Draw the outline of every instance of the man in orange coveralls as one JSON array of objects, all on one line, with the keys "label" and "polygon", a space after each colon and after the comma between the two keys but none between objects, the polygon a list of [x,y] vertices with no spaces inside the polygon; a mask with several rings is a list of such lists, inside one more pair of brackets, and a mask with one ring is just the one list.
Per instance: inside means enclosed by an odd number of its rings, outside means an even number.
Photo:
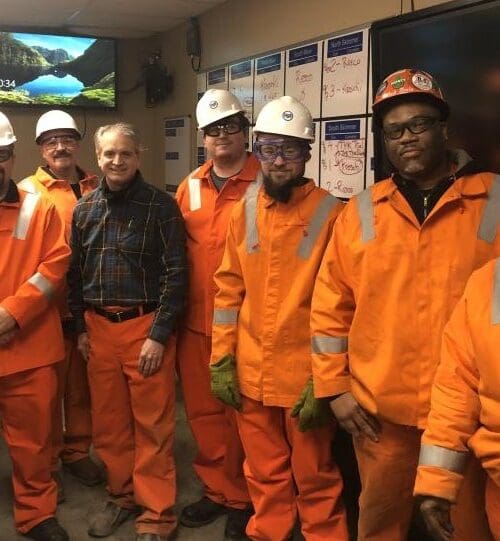
[{"label": "man in orange coveralls", "polygon": [[64,225],[52,202],[38,193],[17,187],[11,178],[14,161],[14,144],[16,140],[9,119],[0,112],[0,361],[0,415],[3,435],[6,441],[13,466],[14,514],[17,531],[37,541],[68,541],[68,535],[56,520],[57,486],[51,475],[51,452],[52,416],[57,394],[57,376],[56,365],[63,357],[64,345],[57,307],[51,300],[55,293],[62,287],[69,257],[69,249],[65,240]]},{"label": "man in orange coveralls", "polygon": [[255,513],[248,523],[246,535],[252,540],[283,541],[290,538],[298,514],[305,540],[348,540],[344,507],[341,500],[342,482],[340,473],[331,456],[331,443],[334,427],[327,402],[314,399],[311,379],[311,362],[309,330],[310,301],[317,271],[335,221],[341,208],[341,203],[324,190],[316,187],[313,180],[304,178],[305,164],[310,157],[310,144],[314,139],[314,125],[309,111],[293,97],[285,96],[267,103],[259,115],[255,127],[257,138],[254,150],[262,166],[263,181],[251,185],[232,213],[223,260],[214,278],[218,289],[215,302],[211,364],[212,390],[216,396],[237,409],[238,426],[246,456],[244,468]]},{"label": "man in orange coveralls", "polygon": [[245,150],[249,125],[239,101],[229,91],[211,89],[204,94],[197,105],[198,126],[203,132],[204,145],[211,159],[190,174],[180,185],[176,197],[185,221],[187,232],[187,252],[190,272],[187,311],[177,342],[177,361],[188,420],[199,450],[193,466],[204,486],[204,495],[202,499],[185,507],[180,518],[182,525],[195,527],[210,523],[223,513],[228,515],[225,531],[226,537],[237,539],[245,536],[245,528],[252,511],[243,469],[244,455],[236,424],[234,410],[215,399],[210,390],[209,365],[215,288],[213,276],[222,259],[230,213],[234,205],[244,194],[248,187],[256,179],[260,166],[256,158]]},{"label": "man in orange coveralls", "polygon": [[[500,180],[490,173],[482,172],[463,151],[448,151],[446,147],[448,106],[435,79],[424,71],[405,69],[388,76],[378,88],[373,107],[375,120],[382,129],[388,157],[394,168],[392,176],[358,195],[349,202],[337,222],[316,282],[311,311],[314,385],[317,397],[333,397],[331,407],[340,424],[353,435],[362,486],[360,499],[359,540],[401,541],[406,539],[413,508],[413,488],[422,432],[426,425],[430,402],[430,389],[438,363],[442,331],[472,271],[500,253],[500,237],[495,231],[500,193]],[[482,476],[479,468],[468,476],[470,485],[461,494],[471,509],[458,508],[463,524],[457,527],[457,539],[489,539],[487,524],[479,496]]]},{"label": "man in orange coveralls", "polygon": [[71,242],[71,262],[68,274],[69,302],[77,327],[79,348],[87,362],[92,401],[93,443],[107,470],[109,498],[104,508],[91,516],[88,534],[94,537],[105,537],[113,534],[120,524],[140,510],[136,521],[137,541],[165,541],[174,535],[177,521],[173,509],[175,501],[175,467],[173,453],[175,414],[175,340],[173,332],[178,317],[184,306],[187,277],[185,257],[185,235],[182,218],[176,203],[168,194],[145,182],[139,170],[141,151],[139,136],[131,124],[117,123],[98,128],[95,137],[97,159],[104,176],[98,188],[77,202],[73,216]]},{"label": "man in orange coveralls", "polygon": [[453,529],[450,519],[450,503],[456,503],[470,449],[478,457],[488,475],[486,490],[486,509],[491,530],[496,541],[500,541],[500,306],[500,259],[496,258],[473,274],[466,287],[464,295],[457,305],[444,331],[441,361],[434,380],[428,425],[423,435],[414,494],[424,496],[421,508],[429,528],[437,540],[447,541],[453,540]]},{"label": "man in orange coveralls", "polygon": [[[91,432],[90,396],[87,377],[86,365],[77,348],[77,340],[74,321],[67,306],[65,290],[59,299],[59,306],[65,342],[65,353],[64,362],[58,363],[58,375],[59,397],[57,401],[54,428],[53,474],[59,486],[59,503],[64,499],[61,480],[58,470],[60,457],[64,467],[86,486],[93,486],[103,481],[103,476],[100,470],[90,458]],[[72,116],[60,110],[51,110],[41,115],[37,122],[35,140],[39,147],[45,165],[39,167],[34,174],[21,181],[20,185],[50,196],[64,221],[66,228],[66,237],[69,242],[73,209],[78,199],[95,188],[98,183],[96,175],[85,173],[77,164],[78,151],[81,134]],[[64,402],[64,424],[62,417],[62,403]]]}]

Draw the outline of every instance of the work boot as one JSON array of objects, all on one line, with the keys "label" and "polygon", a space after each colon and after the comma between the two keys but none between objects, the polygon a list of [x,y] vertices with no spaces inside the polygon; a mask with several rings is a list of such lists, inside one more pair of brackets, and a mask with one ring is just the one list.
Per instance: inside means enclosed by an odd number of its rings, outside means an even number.
[{"label": "work boot", "polygon": [[94,514],[90,522],[88,530],[88,535],[95,537],[106,537],[111,535],[119,526],[136,513],[136,509],[128,509],[120,507],[112,501],[108,501],[103,509]]},{"label": "work boot", "polygon": [[225,514],[228,511],[226,507],[211,500],[205,496],[198,501],[188,505],[183,510],[180,517],[180,523],[187,527],[199,527],[211,523],[220,516]]},{"label": "work boot", "polygon": [[228,516],[225,528],[225,536],[230,539],[239,540],[244,540],[249,538],[246,535],[246,528],[249,520],[254,513],[254,510],[252,506],[248,506],[244,509],[228,508],[227,512]]},{"label": "work boot", "polygon": [[36,541],[69,541],[69,537],[67,533],[60,525],[54,517],[52,517],[43,521],[28,531],[24,535]]},{"label": "work boot", "polygon": [[75,477],[83,484],[90,487],[98,485],[104,482],[104,476],[99,466],[94,463],[91,458],[87,456],[77,461],[69,463],[63,463],[63,467]]},{"label": "work boot", "polygon": [[65,493],[64,488],[62,476],[60,472],[58,471],[53,471],[51,475],[57,486],[57,504],[60,504],[66,501]]}]

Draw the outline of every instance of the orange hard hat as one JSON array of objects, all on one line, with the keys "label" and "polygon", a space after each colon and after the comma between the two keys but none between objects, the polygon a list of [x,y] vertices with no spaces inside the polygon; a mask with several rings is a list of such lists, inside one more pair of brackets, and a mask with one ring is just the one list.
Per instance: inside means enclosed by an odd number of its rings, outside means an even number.
[{"label": "orange hard hat", "polygon": [[411,69],[406,68],[395,72],[387,76],[378,87],[373,104],[373,111],[378,114],[382,108],[392,103],[393,99],[395,103],[405,97],[414,97],[432,102],[437,106],[442,113],[444,119],[449,115],[449,107],[445,100],[441,89],[433,76],[423,70]]}]

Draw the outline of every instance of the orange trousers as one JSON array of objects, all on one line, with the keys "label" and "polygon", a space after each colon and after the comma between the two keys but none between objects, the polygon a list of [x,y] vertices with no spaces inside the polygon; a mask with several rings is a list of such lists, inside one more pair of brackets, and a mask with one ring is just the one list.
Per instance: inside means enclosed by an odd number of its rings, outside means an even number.
[{"label": "orange trousers", "polygon": [[6,441],[12,464],[12,475],[14,498],[14,518],[16,526],[20,533],[25,533],[39,523],[55,515],[57,502],[57,487],[51,475],[51,453],[52,413],[55,405],[57,389],[56,365],[49,365],[5,376],[0,378],[0,416],[2,420],[3,435]]},{"label": "orange trousers", "polygon": [[175,340],[172,335],[168,340],[160,370],[151,376],[145,377],[138,372],[138,360],[141,348],[152,325],[154,314],[152,313],[119,323],[114,323],[92,312],[86,311],[86,319],[90,345],[88,371],[92,403],[93,439],[95,450],[107,468],[109,497],[120,507],[133,508],[137,505],[143,509],[136,521],[136,532],[168,535],[176,528],[176,518],[173,511],[176,493],[175,467],[173,453],[175,418]]},{"label": "orange trousers", "polygon": [[500,486],[496,485],[492,479],[488,477],[486,485],[486,510],[491,531],[495,541],[500,541]]},{"label": "orange trousers", "polygon": [[92,431],[90,397],[86,365],[77,348],[77,335],[69,334],[64,336],[65,350],[65,358],[63,362],[57,364],[58,380],[58,397],[54,414],[52,470],[57,472],[59,465],[59,458],[65,463],[72,463],[88,456],[91,443],[91,437]]},{"label": "orange trousers", "polygon": [[261,402],[242,396],[242,410],[237,415],[238,426],[246,455],[244,468],[255,513],[249,521],[246,532],[249,539],[263,541],[283,541],[290,538],[298,513],[301,523],[303,536],[308,541],[348,541],[346,517],[341,495],[343,485],[340,473],[332,458],[331,445],[334,425],[305,432],[299,432],[297,419],[291,418],[289,408],[263,406]]},{"label": "orange trousers", "polygon": [[212,395],[210,388],[209,362],[211,349],[211,337],[185,328],[179,334],[177,342],[177,368],[182,386],[187,419],[198,447],[198,452],[193,464],[194,469],[204,486],[205,494],[213,501],[232,508],[243,509],[251,503],[243,470],[244,454],[238,431],[234,409],[226,406]]},{"label": "orange trousers", "polygon": [[[413,490],[419,454],[422,431],[414,427],[382,423],[382,430],[379,443],[375,443],[367,438],[355,438],[354,443],[360,474],[362,488],[359,501],[360,511],[358,527],[358,541],[406,541],[414,506]],[[452,520],[455,530],[454,541],[470,541],[474,539],[485,541],[491,540],[485,512],[484,493],[484,484],[485,476],[476,460],[470,462],[456,506],[452,506]]]}]

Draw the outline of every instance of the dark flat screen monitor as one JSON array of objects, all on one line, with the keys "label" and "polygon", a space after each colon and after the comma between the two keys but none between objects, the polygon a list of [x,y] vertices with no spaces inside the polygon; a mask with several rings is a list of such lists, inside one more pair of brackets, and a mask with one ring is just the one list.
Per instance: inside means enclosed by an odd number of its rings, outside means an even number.
[{"label": "dark flat screen monitor", "polygon": [[0,104],[29,106],[36,105],[115,109],[116,105],[116,88],[115,77],[116,55],[116,40],[81,36],[15,32],[0,32]]},{"label": "dark flat screen monitor", "polygon": [[[449,124],[450,145],[459,148],[463,148],[472,156],[480,161],[489,170],[500,171],[500,0],[484,1],[455,1],[410,14],[377,22],[372,27],[373,87],[375,91],[385,76],[401,68],[419,68],[429,72],[439,81],[451,109]],[[375,171],[377,179],[385,177],[389,171],[383,155],[381,139],[375,132]]]}]

